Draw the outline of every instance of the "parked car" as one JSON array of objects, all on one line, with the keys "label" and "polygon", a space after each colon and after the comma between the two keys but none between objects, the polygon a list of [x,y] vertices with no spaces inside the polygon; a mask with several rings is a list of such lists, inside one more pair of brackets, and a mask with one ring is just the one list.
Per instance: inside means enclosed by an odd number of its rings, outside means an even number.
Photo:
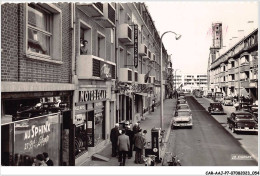
[{"label": "parked car", "polygon": [[171,126],[172,129],[179,127],[187,127],[192,128],[192,115],[190,110],[188,109],[181,109],[175,112],[173,120]]},{"label": "parked car", "polygon": [[251,105],[246,111],[250,113],[251,113],[252,117],[253,116],[257,123],[258,123],[258,105]]},{"label": "parked car", "polygon": [[248,111],[252,105],[250,103],[246,102],[239,102],[241,103],[237,103],[235,107],[236,109],[236,111]]},{"label": "parked car", "polygon": [[200,93],[196,93],[195,96],[197,98],[202,98],[202,95]]},{"label": "parked car", "polygon": [[176,109],[177,110],[183,109],[187,109],[190,110],[189,105],[187,104],[177,104]]},{"label": "parked car", "polygon": [[212,92],[208,92],[206,96],[206,98],[212,98]]},{"label": "parked car", "polygon": [[228,106],[233,106],[233,103],[232,98],[228,97],[224,97],[223,100],[223,102],[222,102],[224,106],[230,105]]},{"label": "parked car", "polygon": [[234,133],[238,131],[245,131],[258,132],[258,125],[254,118],[253,117],[251,113],[243,111],[238,111],[231,113],[230,117],[227,117],[227,122],[228,126],[232,131]]},{"label": "parked car", "polygon": [[210,107],[209,105],[208,110],[209,114],[224,114],[224,110],[222,105],[220,104],[222,103],[216,102],[212,103],[210,103]]},{"label": "parked car", "polygon": [[178,100],[180,99],[184,99],[185,101],[185,96],[180,96],[179,95]]},{"label": "parked car", "polygon": [[188,102],[186,100],[182,99],[181,99],[177,101],[177,104],[186,104]]}]

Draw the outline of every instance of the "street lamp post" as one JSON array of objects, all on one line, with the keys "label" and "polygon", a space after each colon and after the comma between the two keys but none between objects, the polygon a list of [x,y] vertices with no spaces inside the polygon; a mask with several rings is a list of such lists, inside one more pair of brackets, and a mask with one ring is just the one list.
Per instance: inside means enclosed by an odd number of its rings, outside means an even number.
[{"label": "street lamp post", "polygon": [[162,62],[163,64],[162,59],[162,40],[163,36],[167,33],[171,33],[175,34],[175,39],[178,40],[181,38],[181,35],[179,35],[172,31],[167,31],[163,33],[160,39],[161,44],[160,47],[161,51],[160,56],[161,57],[160,60],[160,76],[161,80],[160,85],[160,100],[161,98],[160,102],[161,100],[160,113],[160,126],[162,130],[163,128],[163,81],[162,68],[163,70]]}]

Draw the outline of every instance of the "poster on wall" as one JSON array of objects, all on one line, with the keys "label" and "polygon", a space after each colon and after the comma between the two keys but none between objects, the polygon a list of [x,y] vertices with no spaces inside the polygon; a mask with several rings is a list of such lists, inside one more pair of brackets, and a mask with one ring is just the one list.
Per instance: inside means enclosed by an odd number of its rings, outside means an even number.
[{"label": "poster on wall", "polygon": [[94,111],[89,111],[87,117],[88,117],[87,120],[87,131],[88,143],[88,147],[94,147]]},{"label": "poster on wall", "polygon": [[38,154],[42,154],[44,152],[48,153],[51,160],[53,160],[54,166],[60,165],[60,143],[61,133],[60,114],[51,114],[53,115],[48,115],[31,119],[27,119],[22,121],[15,122],[15,134],[14,145],[15,165],[30,165],[30,163]]}]

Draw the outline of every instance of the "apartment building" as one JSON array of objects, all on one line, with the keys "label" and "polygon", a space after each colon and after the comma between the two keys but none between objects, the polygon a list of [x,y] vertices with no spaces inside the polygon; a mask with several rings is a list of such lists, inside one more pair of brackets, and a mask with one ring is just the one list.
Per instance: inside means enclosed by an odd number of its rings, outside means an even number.
[{"label": "apartment building", "polygon": [[69,135],[70,124],[70,120],[72,116],[72,102],[75,86],[72,82],[71,76],[72,58],[72,47],[71,22],[70,4],[66,3],[45,4],[25,3],[6,3],[1,5],[1,92],[1,161],[2,165],[12,165],[21,166],[30,165],[36,155],[47,151],[53,160],[54,165],[68,165],[69,150],[73,137]]},{"label": "apartment building", "polygon": [[[2,21],[1,72],[2,90],[1,109],[2,134],[9,134],[2,136],[2,165],[29,165],[38,153],[48,152],[55,165],[80,165],[91,155],[106,145],[109,141],[110,131],[116,123],[122,124],[126,121],[133,123],[141,120],[144,113],[150,112],[153,101],[160,104],[160,36],[154,25],[152,18],[144,3],[31,3],[9,4],[1,4]],[[166,50],[162,44],[163,52],[163,93],[165,98],[171,89],[168,80],[171,68],[171,63]]]},{"label": "apartment building", "polygon": [[197,89],[203,90],[203,91],[207,89],[207,75],[205,74],[179,74],[175,75],[174,76],[174,81],[176,82],[175,87],[176,85],[176,89],[181,89],[187,91],[191,91]]},{"label": "apartment building", "polygon": [[212,92],[220,91],[224,93],[224,95],[229,95],[233,96],[236,95],[241,96],[245,96],[250,95],[254,101],[258,99],[258,85],[257,87],[258,81],[258,29],[256,29],[248,35],[243,38],[224,53],[216,58],[216,60],[211,63],[210,68],[210,88]]}]

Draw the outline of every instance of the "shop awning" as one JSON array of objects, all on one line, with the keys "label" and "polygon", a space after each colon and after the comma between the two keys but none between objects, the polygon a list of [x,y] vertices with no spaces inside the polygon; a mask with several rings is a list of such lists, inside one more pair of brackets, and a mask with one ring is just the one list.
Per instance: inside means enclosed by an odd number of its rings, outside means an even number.
[{"label": "shop awning", "polygon": [[141,96],[148,96],[148,94],[146,93],[134,93]]}]

